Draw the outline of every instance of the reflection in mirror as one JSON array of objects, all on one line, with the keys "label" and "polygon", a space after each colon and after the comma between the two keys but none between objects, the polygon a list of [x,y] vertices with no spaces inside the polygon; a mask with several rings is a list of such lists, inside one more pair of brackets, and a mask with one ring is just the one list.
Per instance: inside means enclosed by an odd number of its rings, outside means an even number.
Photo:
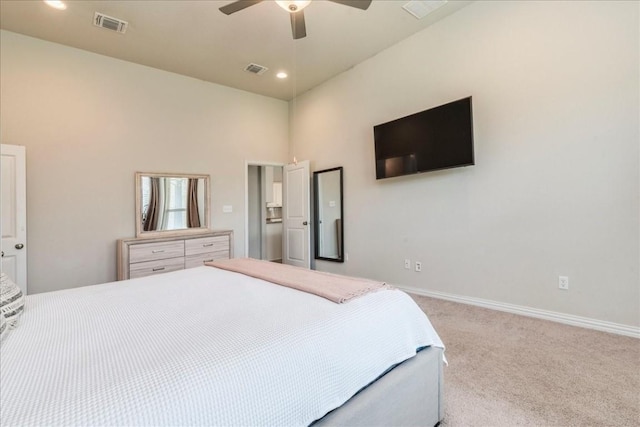
[{"label": "reflection in mirror", "polygon": [[314,172],[315,221],[314,225],[315,241],[315,258],[329,261],[344,262],[343,254],[344,250],[343,243],[343,238],[344,234],[343,227],[343,183],[342,179],[343,167]]},{"label": "reflection in mirror", "polygon": [[136,233],[138,237],[152,233],[163,233],[171,231],[180,232],[202,231],[208,229],[209,207],[209,177],[205,175],[182,175],[147,173],[136,173]]}]

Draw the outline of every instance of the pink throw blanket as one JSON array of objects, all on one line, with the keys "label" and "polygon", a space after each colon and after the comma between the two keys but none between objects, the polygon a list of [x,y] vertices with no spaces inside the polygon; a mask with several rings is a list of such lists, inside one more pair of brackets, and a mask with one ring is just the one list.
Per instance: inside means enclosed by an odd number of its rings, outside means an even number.
[{"label": "pink throw blanket", "polygon": [[374,291],[382,289],[394,289],[384,283],[366,279],[321,272],[293,266],[248,258],[233,258],[235,259],[222,260],[204,263],[206,265],[239,273],[320,296],[336,303],[343,303],[355,297]]}]

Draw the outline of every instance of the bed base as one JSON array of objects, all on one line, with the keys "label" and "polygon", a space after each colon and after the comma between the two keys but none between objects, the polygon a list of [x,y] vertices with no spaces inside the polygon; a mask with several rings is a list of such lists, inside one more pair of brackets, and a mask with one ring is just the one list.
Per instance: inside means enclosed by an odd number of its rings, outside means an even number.
[{"label": "bed base", "polygon": [[400,364],[354,396],[343,405],[312,424],[313,427],[341,426],[360,426],[364,427],[381,426],[437,426],[443,418],[443,349],[430,347],[421,351],[414,357]]}]

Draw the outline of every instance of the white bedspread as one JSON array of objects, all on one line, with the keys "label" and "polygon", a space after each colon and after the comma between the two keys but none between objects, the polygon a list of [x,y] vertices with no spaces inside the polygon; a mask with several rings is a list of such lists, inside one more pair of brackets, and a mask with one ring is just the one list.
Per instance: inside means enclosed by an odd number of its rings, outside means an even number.
[{"label": "white bedspread", "polygon": [[381,290],[343,304],[335,304],[323,298],[212,267],[202,267],[144,278],[28,296],[24,313],[17,328],[3,340],[0,352],[0,426],[117,425],[305,426],[339,406],[391,366],[415,355],[417,347],[443,345],[428,320],[409,296],[398,290]]}]

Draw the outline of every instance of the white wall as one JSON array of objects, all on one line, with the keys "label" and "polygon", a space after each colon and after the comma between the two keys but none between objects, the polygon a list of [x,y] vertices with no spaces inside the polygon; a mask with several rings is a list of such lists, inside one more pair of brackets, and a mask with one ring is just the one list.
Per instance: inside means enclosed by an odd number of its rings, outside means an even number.
[{"label": "white wall", "polygon": [[[317,269],[381,279],[399,285],[549,310],[629,325],[640,325],[639,232],[639,4],[635,2],[477,2],[303,95],[291,103],[291,156],[312,160],[312,170],[344,166],[345,247],[350,259],[344,265],[317,261]],[[375,180],[372,126],[469,95],[473,96],[476,166],[379,181]],[[403,270],[404,258],[423,262],[423,272]],[[570,291],[558,290],[559,274],[570,276]]]},{"label": "white wall", "polygon": [[[116,278],[116,239],[134,236],[134,175],[135,171],[201,173],[210,174],[212,185],[212,227],[216,229],[234,229],[236,254],[244,254],[244,211],[245,159],[285,162],[288,149],[288,105],[284,102],[8,32],[2,30],[0,48],[0,139],[3,144],[25,145],[27,154],[28,268],[29,292],[34,293],[110,281]],[[222,205],[233,205],[233,214],[222,214]]]}]

